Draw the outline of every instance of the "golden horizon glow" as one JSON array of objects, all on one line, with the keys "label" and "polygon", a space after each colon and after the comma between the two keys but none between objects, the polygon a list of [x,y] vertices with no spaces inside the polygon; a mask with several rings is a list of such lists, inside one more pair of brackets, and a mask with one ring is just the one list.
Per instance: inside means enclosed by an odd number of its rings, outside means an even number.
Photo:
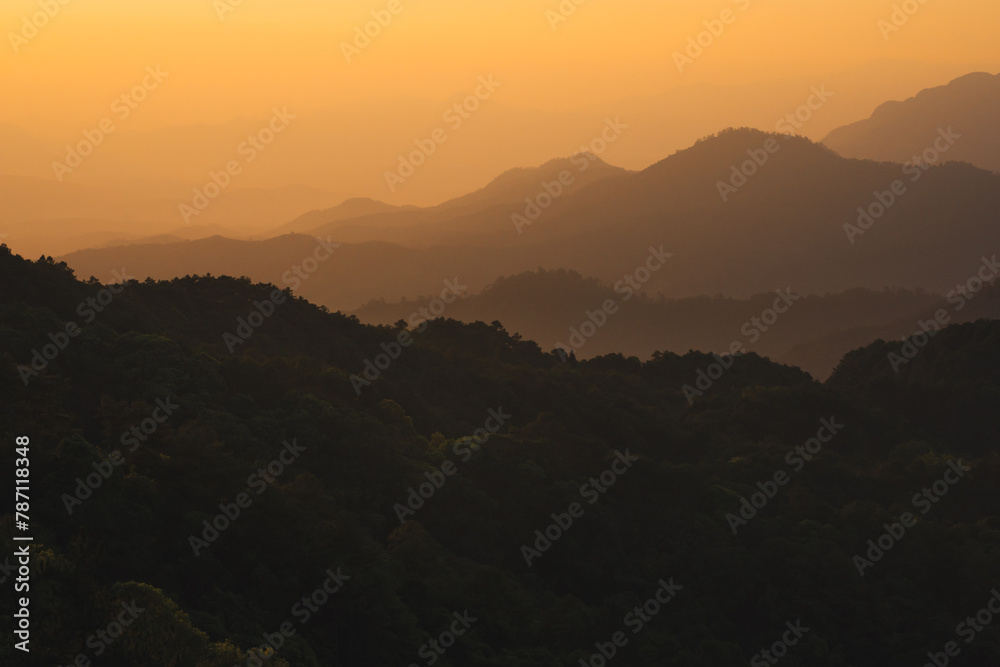
[{"label": "golden horizon glow", "polygon": [[[110,116],[113,103],[144,80],[148,66],[170,74],[127,119],[116,123],[115,137],[68,180],[104,186],[128,179],[196,185],[233,155],[246,123],[262,123],[276,108],[289,109],[300,119],[264,161],[242,174],[234,189],[308,185],[343,197],[368,196],[394,203],[432,204],[479,187],[504,170],[569,155],[591,139],[604,117],[622,114],[635,127],[601,157],[628,169],[641,169],[706,135],[737,124],[773,130],[774,120],[801,104],[811,85],[832,84],[838,95],[801,133],[817,141],[837,126],[867,117],[878,103],[911,95],[975,70],[1000,71],[1000,47],[992,33],[1000,21],[1000,6],[985,0],[955,0],[947,4],[906,0],[729,0],[657,2],[650,0],[559,0],[482,3],[454,0],[367,0],[351,3],[260,0],[8,0],[0,6],[0,82],[9,102],[0,108],[0,130],[9,125],[44,142],[46,153],[22,173],[53,179],[50,164],[87,130]],[[416,141],[442,125],[442,115],[455,102],[471,94],[480,75],[494,75],[503,87],[405,187],[387,189],[384,175]],[[376,12],[385,24],[367,45],[343,51]],[[879,27],[905,2],[919,8],[889,34]],[[698,35],[708,45],[680,68],[677,58]],[[37,31],[22,26],[44,7],[52,14]],[[199,125],[217,126],[201,143]],[[121,136],[151,134],[133,143]]]},{"label": "golden horizon glow", "polygon": [[[3,105],[0,121],[18,125],[82,125],[153,64],[171,72],[170,91],[133,120],[136,129],[260,116],[276,104],[294,105],[303,110],[317,110],[375,97],[445,100],[459,93],[480,74],[491,72],[505,79],[505,103],[521,108],[555,110],[599,104],[622,98],[655,95],[682,86],[704,83],[735,84],[835,73],[884,59],[981,67],[1000,62],[994,27],[1000,23],[1000,5],[973,0],[925,4],[900,29],[884,40],[877,21],[890,18],[895,2],[848,0],[804,3],[754,0],[660,3],[647,0],[615,1],[587,0],[553,30],[545,13],[558,10],[561,3],[512,0],[496,5],[443,0],[399,0],[402,9],[368,46],[348,64],[339,46],[390,2],[373,0],[341,6],[315,0],[285,2],[245,0],[221,18],[214,6],[231,0],[165,0],[140,4],[123,0],[42,0],[60,10],[15,55],[8,33],[19,33],[23,17],[40,12],[38,0],[7,0],[0,9],[0,23],[7,43],[0,52],[4,89],[17,91],[14,104]],[[725,9],[736,17],[694,63],[679,73],[672,56]]]}]

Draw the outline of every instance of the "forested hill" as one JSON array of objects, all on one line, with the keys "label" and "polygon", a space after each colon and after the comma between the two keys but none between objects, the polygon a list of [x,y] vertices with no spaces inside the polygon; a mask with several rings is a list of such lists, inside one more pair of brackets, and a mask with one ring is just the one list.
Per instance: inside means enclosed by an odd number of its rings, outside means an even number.
[{"label": "forested hill", "polygon": [[[245,279],[201,277],[139,282],[113,286],[78,282],[63,264],[25,261],[0,246],[0,429],[3,460],[13,460],[14,436],[31,437],[33,551],[31,665],[69,665],[81,655],[99,665],[226,666],[259,664],[250,652],[270,641],[267,665],[345,665],[544,666],[610,663],[620,667],[767,665],[763,650],[794,636],[781,665],[867,667],[922,664],[951,641],[959,641],[964,665],[998,664],[1000,649],[996,627],[985,627],[966,643],[956,627],[985,606],[1000,580],[1000,462],[995,454],[1000,323],[984,321],[945,329],[892,369],[903,341],[879,342],[850,354],[824,386],[801,371],[750,354],[733,360],[664,351],[646,363],[616,355],[568,361],[493,324],[438,320],[415,328],[373,327]],[[124,613],[129,622],[110,643],[105,629]],[[13,516],[2,516],[3,538],[14,533]],[[0,662],[17,665],[6,642]]]}]

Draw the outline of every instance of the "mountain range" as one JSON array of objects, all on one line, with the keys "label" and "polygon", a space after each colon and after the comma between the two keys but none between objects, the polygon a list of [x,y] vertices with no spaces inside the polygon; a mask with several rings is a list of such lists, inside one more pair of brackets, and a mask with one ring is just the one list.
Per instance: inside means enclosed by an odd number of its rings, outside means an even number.
[{"label": "mountain range", "polygon": [[867,119],[836,129],[822,141],[843,156],[890,162],[906,162],[921,156],[932,148],[940,128],[951,128],[963,137],[948,153],[948,159],[962,161],[996,172],[1000,172],[1000,133],[997,129],[997,120],[1000,116],[1000,74],[975,72],[954,80],[947,85],[924,90],[912,98],[884,103]]},{"label": "mountain range", "polygon": [[[23,260],[0,244],[0,281],[19,288],[0,292],[0,423],[30,455],[33,487],[52,490],[32,497],[33,557],[45,568],[32,578],[32,664],[77,664],[86,641],[129,605],[142,611],[101,658],[111,665],[268,665],[405,664],[458,617],[475,624],[447,656],[451,664],[483,666],[597,664],[591,657],[652,595],[669,601],[614,664],[739,666],[792,618],[812,630],[789,664],[874,667],[917,663],[941,646],[940,631],[988,599],[988,587],[942,583],[933,597],[925,591],[944,570],[990,583],[1000,578],[996,436],[1000,414],[1000,322],[950,324],[924,340],[871,342],[847,354],[826,383],[750,352],[726,363],[702,352],[658,352],[647,362],[613,353],[592,359],[561,358],[495,324],[438,319],[414,330],[405,349],[395,349],[403,328],[367,325],[266,285],[229,277],[190,277],[158,282],[126,279],[116,285],[79,281],[61,262]],[[995,664],[996,647],[985,639],[962,651],[971,665]],[[962,474],[931,499],[919,494],[952,469]],[[271,302],[267,322],[241,333],[239,322]],[[92,321],[81,317],[79,304],[106,303]],[[0,646],[0,661],[13,665],[15,651],[10,641]],[[925,507],[915,525],[900,514]]]},{"label": "mountain range", "polygon": [[[999,77],[976,72],[902,102],[882,104],[871,118],[833,131],[821,145],[803,137],[744,128],[720,131],[637,172],[615,167],[593,152],[581,152],[534,167],[509,170],[473,192],[430,207],[400,206],[361,196],[330,207],[328,193],[288,189],[283,200],[269,191],[236,190],[222,195],[195,225],[179,226],[164,197],[157,233],[139,237],[123,223],[86,221],[93,230],[84,238],[72,236],[77,220],[27,221],[28,209],[8,208],[17,232],[26,228],[55,250],[84,242],[92,247],[60,256],[80,275],[103,278],[122,268],[141,279],[210,274],[243,276],[284,286],[329,309],[353,312],[365,321],[391,323],[430,303],[447,282],[461,286],[461,297],[443,316],[469,320],[500,320],[513,331],[547,345],[561,344],[604,301],[617,298],[624,311],[575,353],[584,356],[620,352],[645,358],[660,349],[699,349],[722,353],[741,337],[741,325],[765,310],[767,297],[782,289],[807,299],[759,342],[758,351],[826,378],[843,353],[878,336],[905,336],[918,315],[972,278],[1000,250],[1000,176],[989,171],[990,142],[998,136],[995,124]],[[56,216],[79,210],[96,218],[112,216],[99,189],[69,183],[62,191],[28,177],[7,180],[10,192],[36,192]],[[235,221],[248,209],[257,231],[244,235],[211,220]],[[644,278],[635,291],[641,298],[626,304],[615,286],[636,275]],[[312,204],[313,209],[267,228],[266,221]],[[967,313],[995,317],[991,298]],[[651,272],[642,268],[652,253],[669,258]],[[611,118],[604,125],[612,138],[628,130]],[[321,261],[310,260],[323,245],[336,251]],[[935,146],[935,155],[914,154],[913,145]]]}]

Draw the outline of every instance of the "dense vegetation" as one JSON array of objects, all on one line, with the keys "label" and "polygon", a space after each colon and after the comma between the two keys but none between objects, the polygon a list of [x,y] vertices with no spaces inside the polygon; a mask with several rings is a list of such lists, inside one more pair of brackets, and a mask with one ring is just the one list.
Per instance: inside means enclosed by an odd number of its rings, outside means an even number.
[{"label": "dense vegetation", "polygon": [[[404,327],[373,327],[286,295],[251,336],[234,344],[238,324],[274,294],[274,288],[243,279],[202,277],[128,283],[115,295],[96,282],[80,283],[62,263],[26,261],[0,248],[1,452],[10,461],[16,434],[32,437],[33,614],[32,665],[68,664],[83,652],[98,665],[256,665],[249,653],[288,621],[295,630],[267,665],[405,665],[534,666],[578,665],[622,631],[628,643],[615,650],[615,666],[745,666],[797,622],[809,629],[781,664],[871,667],[920,664],[950,641],[959,641],[964,665],[998,664],[1000,650],[995,626],[965,644],[955,626],[984,607],[1000,578],[1000,461],[996,454],[1000,323],[985,321],[954,326],[935,336],[896,374],[886,359],[902,342],[878,342],[848,355],[827,384],[753,354],[741,357],[690,403],[683,390],[719,362],[710,355],[660,353],[646,363],[619,355],[568,361],[494,324],[434,320],[411,331],[412,346],[395,348]],[[860,577],[857,558],[905,511],[917,515],[916,525]],[[99,658],[87,641],[132,601],[145,610]],[[924,515],[911,500],[960,460],[971,469]],[[192,546],[191,537],[246,492],[253,502],[207,546]],[[69,320],[83,329],[36,376],[23,369]],[[124,460],[81,504],[70,502],[80,479],[120,455]],[[307,617],[293,610],[339,569],[343,585]],[[252,476],[287,449],[286,441],[306,449],[268,483]],[[662,589],[663,582],[681,587],[663,608],[638,623],[635,610]],[[583,510],[550,546],[536,539],[575,503]],[[435,479],[444,483],[418,510],[402,512],[411,490]],[[136,445],[127,435],[163,410],[158,401],[178,406]],[[387,349],[398,356],[367,385],[355,381]],[[774,495],[745,524],[735,518],[762,488]],[[440,659],[430,643],[451,628],[464,631]],[[811,458],[788,453],[819,434],[827,441]],[[106,299],[89,323],[87,299]],[[15,531],[7,514],[0,521],[5,539]],[[0,661],[8,665],[15,651],[5,642]],[[791,481],[771,486],[779,470]],[[475,622],[452,624],[467,611]]]},{"label": "dense vegetation", "polygon": [[[799,295],[783,314],[772,310],[783,289],[741,300],[715,295],[672,300],[644,290],[627,299],[613,288],[569,270],[540,270],[499,279],[480,293],[463,298],[447,308],[446,316],[465,322],[501,320],[506,329],[551,347],[558,343],[576,348],[576,357],[587,358],[616,352],[646,360],[657,350],[729,352],[734,343],[777,361],[800,367],[818,379],[827,379],[846,352],[879,338],[897,338],[914,333],[918,321],[929,318],[940,308],[947,309],[951,324],[1000,317],[1000,288],[988,287],[970,298],[971,302],[959,310],[943,296],[918,290],[884,289],[880,291],[855,289],[835,294]],[[374,301],[353,312],[364,322],[391,323],[429,305],[434,296],[416,300]],[[607,299],[615,299],[617,310],[591,338],[569,339]]]}]

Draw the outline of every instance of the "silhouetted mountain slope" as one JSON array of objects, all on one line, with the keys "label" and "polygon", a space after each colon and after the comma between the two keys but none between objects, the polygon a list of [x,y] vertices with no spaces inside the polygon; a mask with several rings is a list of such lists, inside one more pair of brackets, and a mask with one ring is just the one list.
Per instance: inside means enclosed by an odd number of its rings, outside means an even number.
[{"label": "silhouetted mountain slope", "polygon": [[922,307],[897,317],[898,311],[887,310],[883,313],[884,319],[872,318],[872,324],[850,327],[839,331],[834,328],[814,340],[801,343],[793,347],[785,353],[775,356],[775,361],[797,365],[806,368],[824,368],[825,372],[816,376],[821,379],[831,373],[847,351],[866,346],[874,339],[898,340],[908,337],[921,330],[921,323],[928,323],[934,320],[936,314],[943,313],[942,320],[943,324],[960,324],[983,319],[1000,320],[1000,284],[995,283],[978,292],[961,295],[954,289],[945,297],[927,303]]},{"label": "silhouetted mountain slope", "polygon": [[[335,249],[333,242],[304,235],[291,234],[264,241],[240,241],[216,237],[177,244],[145,244],[87,250],[67,256],[81,275],[106,276],[113,266],[124,267],[139,278],[167,279],[184,275],[222,274],[248,277],[290,287],[298,294],[334,309],[356,307],[380,295],[400,296],[441,291],[444,281],[458,278],[459,283],[473,285],[500,270],[503,265],[516,261],[510,251],[488,255],[481,250],[457,256],[455,248],[435,248],[419,251],[388,243],[344,244]],[[312,263],[318,251],[329,259]],[[478,277],[467,283],[466,276]],[[435,272],[428,271],[428,266],[435,267]]]},{"label": "silhouetted mountain slope", "polygon": [[[705,140],[619,183],[600,183],[557,204],[526,232],[534,243],[560,240],[565,247],[584,243],[589,251],[628,267],[621,251],[661,242],[675,255],[670,264],[671,279],[657,284],[669,297],[715,292],[738,297],[787,285],[803,293],[819,293],[861,286],[876,288],[893,286],[943,291],[975,269],[982,254],[1000,246],[1000,232],[994,222],[1000,209],[1000,177],[959,163],[933,167],[914,182],[901,165],[867,163],[841,159],[827,149],[800,138],[784,137],[776,139],[780,147],[738,191],[720,195],[719,182],[733,177],[732,170],[749,159],[747,151],[761,151],[769,136],[755,131],[736,130]],[[880,219],[873,220],[866,231],[848,233],[845,225],[858,225],[860,207],[877,209],[876,192],[885,193],[898,180],[906,190]],[[612,274],[604,265],[588,273],[608,280]]]},{"label": "silhouetted mountain slope", "polygon": [[[693,349],[729,354],[734,343],[774,359],[799,366],[823,380],[847,351],[876,339],[877,335],[863,337],[854,345],[838,339],[858,328],[880,331],[882,326],[905,321],[910,328],[899,331],[908,334],[917,320],[917,314],[941,303],[944,297],[921,292],[852,290],[835,295],[811,296],[790,295],[793,301],[787,305],[775,291],[741,300],[719,297],[695,297],[683,299],[651,298],[640,291],[635,298],[573,272],[562,270],[527,273],[500,279],[479,294],[472,295],[448,307],[447,316],[466,322],[499,320],[509,330],[550,348],[559,343],[574,346],[570,339],[588,319],[587,312],[597,312],[609,298],[619,307],[596,333],[574,352],[583,359],[615,352],[648,360],[656,350],[683,351]],[[363,321],[390,324],[428,306],[431,298],[390,303],[380,300],[372,302],[353,312]],[[802,355],[792,353],[796,348],[819,340],[825,341]],[[786,312],[776,316],[772,310],[776,301]],[[994,303],[993,316],[1000,317],[1000,303]]]},{"label": "silhouetted mountain slope", "polygon": [[564,194],[570,194],[588,185],[611,177],[628,175],[629,171],[608,164],[592,153],[585,153],[551,160],[536,168],[515,168],[507,171],[494,179],[484,188],[441,204],[437,209],[479,209],[502,204],[513,205],[520,204],[526,197],[536,197],[545,182],[558,183],[561,173],[568,172],[574,176],[572,183],[564,184],[561,189]]},{"label": "silhouetted mountain slope", "polygon": [[848,354],[839,365],[827,384],[838,391],[855,393],[860,399],[888,412],[903,416],[921,430],[961,446],[965,450],[978,453],[996,453],[996,434],[1000,424],[1000,335],[1000,322],[981,320],[936,330],[928,327],[929,335],[918,329],[905,340],[878,341]]},{"label": "silhouetted mountain slope", "polygon": [[[782,288],[805,294],[843,291],[854,287],[923,289],[943,293],[978,269],[982,254],[1000,247],[1000,176],[962,164],[948,164],[923,170],[916,182],[898,165],[846,160],[809,140],[737,129],[706,140],[638,173],[603,179],[556,200],[534,223],[516,228],[511,216],[524,215],[526,206],[512,209],[497,206],[450,221],[443,233],[436,225],[414,226],[407,234],[436,241],[432,246],[404,248],[406,234],[394,229],[394,243],[350,244],[314,278],[306,297],[333,308],[352,309],[374,298],[396,299],[427,294],[444,279],[457,276],[475,292],[501,277],[541,267],[572,269],[612,285],[645,263],[651,247],[674,255],[644,288],[674,298],[719,293],[738,298]],[[215,255],[220,268],[212,268],[213,252],[222,252],[222,241],[139,248],[85,251],[65,257],[84,276],[123,263],[158,279],[189,273],[228,273],[273,281],[295,261],[281,250],[287,240],[267,240],[245,260],[233,252]],[[719,184],[752,155],[766,153],[764,145],[779,147],[747,182],[723,201]],[[858,227],[859,208],[875,210],[890,196],[896,200],[882,216]],[[899,196],[889,193],[895,182],[906,190]],[[194,266],[191,253],[208,262]],[[427,216],[426,211],[390,215]]]},{"label": "silhouetted mountain slope", "polygon": [[305,233],[329,224],[355,219],[367,221],[372,217],[381,214],[419,210],[415,206],[395,206],[367,198],[354,198],[345,201],[336,207],[308,212],[283,225],[258,236],[262,239],[292,233]]},{"label": "silhouetted mountain slope", "polygon": [[[332,190],[332,202],[311,208],[326,208],[348,197],[394,198],[391,203],[434,202],[469,191],[511,165],[539,164],[599,135],[605,118],[619,116],[630,125],[625,136],[608,151],[610,162],[638,169],[722,127],[749,126],[767,129],[804,103],[817,80],[813,75],[732,85],[652,81],[638,97],[605,100],[596,107],[570,108],[554,112],[514,108],[498,97],[491,100],[483,122],[466,123],[461,129],[461,140],[451,142],[421,170],[425,175],[390,194],[381,175],[388,168],[396,168],[396,156],[414,149],[414,139],[441,125],[441,102],[397,95],[337,104],[314,113],[297,113],[291,131],[282,133],[279,148],[239,176],[241,185],[261,187],[300,184]],[[266,114],[251,119],[239,118],[208,124],[175,119],[182,124],[142,132],[122,125],[120,141],[106,142],[99,154],[73,177],[95,185],[111,185],[131,177],[201,186],[209,174],[239,155],[235,148],[269,122]],[[801,130],[817,140],[837,127],[865,116],[886,99],[902,99],[921,89],[944,83],[970,70],[969,65],[878,59],[824,75],[822,81],[835,95]],[[54,139],[38,149],[4,152],[9,173],[52,177],[52,160],[65,158],[65,142]],[[58,130],[37,118],[26,130],[48,136]],[[76,137],[80,128],[76,121],[62,130]],[[241,115],[247,106],[234,100]]]},{"label": "silhouetted mountain slope", "polygon": [[887,102],[876,109],[870,118],[833,130],[822,142],[843,156],[894,162],[906,162],[932,148],[940,129],[951,128],[962,137],[948,153],[948,159],[968,162],[984,169],[1000,172],[1000,75],[977,72],[956,79],[947,85],[924,90],[908,100]]},{"label": "silhouetted mountain slope", "polygon": [[345,242],[389,241],[415,247],[426,247],[441,243],[453,244],[457,241],[483,241],[480,237],[487,220],[508,225],[511,210],[544,192],[544,184],[550,183],[564,194],[569,194],[601,180],[628,174],[626,170],[609,165],[593,154],[578,154],[571,157],[552,160],[536,168],[519,168],[506,171],[479,190],[429,208],[395,207],[368,200],[366,206],[348,206],[348,202],[337,208],[309,213],[277,229],[274,233],[301,232],[321,236],[331,235]]},{"label": "silhouetted mountain slope", "polygon": [[[916,663],[941,646],[940,627],[984,605],[990,591],[946,585],[926,594],[941,571],[963,572],[977,581],[1000,580],[998,467],[995,438],[970,441],[952,436],[992,428],[1000,397],[992,383],[999,323],[946,328],[897,380],[898,393],[957,390],[978,401],[958,431],[925,426],[910,407],[866,392],[887,378],[878,345],[849,355],[833,380],[821,387],[801,371],[746,354],[689,403],[684,388],[717,361],[712,355],[662,353],[646,364],[618,355],[565,362],[496,325],[436,320],[409,332],[412,343],[395,350],[402,328],[369,326],[287,295],[276,305],[274,287],[226,277],[129,282],[119,288],[75,281],[65,265],[27,262],[0,248],[0,412],[0,430],[31,437],[35,553],[46,564],[41,586],[32,588],[33,656],[46,664],[71,663],[90,634],[134,599],[146,612],[101,659],[108,664],[222,666],[252,662],[247,652],[290,620],[295,630],[268,659],[276,667],[342,664],[407,664],[459,614],[476,619],[441,663],[483,666],[577,664],[623,627],[630,611],[673,583],[675,595],[616,656],[615,665],[742,665],[792,618],[812,629],[788,663],[857,666]],[[931,480],[940,478],[956,456],[968,471],[878,562],[863,563],[867,550]],[[50,344],[69,319],[82,330],[22,381],[36,351]],[[339,576],[341,586],[303,620],[294,604]],[[962,649],[970,664],[993,664],[1000,656],[992,642],[981,641]],[[266,483],[252,476],[292,445],[298,449]],[[83,500],[74,498],[81,478],[111,469]],[[152,414],[163,419],[133,447],[127,437]],[[89,322],[76,305],[90,298],[106,304]],[[789,477],[760,501],[777,470]],[[246,331],[239,327],[254,311],[268,313]],[[438,479],[419,504],[409,496]],[[9,539],[14,525],[5,515],[0,532]],[[241,492],[252,500],[235,514]],[[10,436],[0,446],[13,458]],[[811,446],[808,460],[794,452]]]}]

